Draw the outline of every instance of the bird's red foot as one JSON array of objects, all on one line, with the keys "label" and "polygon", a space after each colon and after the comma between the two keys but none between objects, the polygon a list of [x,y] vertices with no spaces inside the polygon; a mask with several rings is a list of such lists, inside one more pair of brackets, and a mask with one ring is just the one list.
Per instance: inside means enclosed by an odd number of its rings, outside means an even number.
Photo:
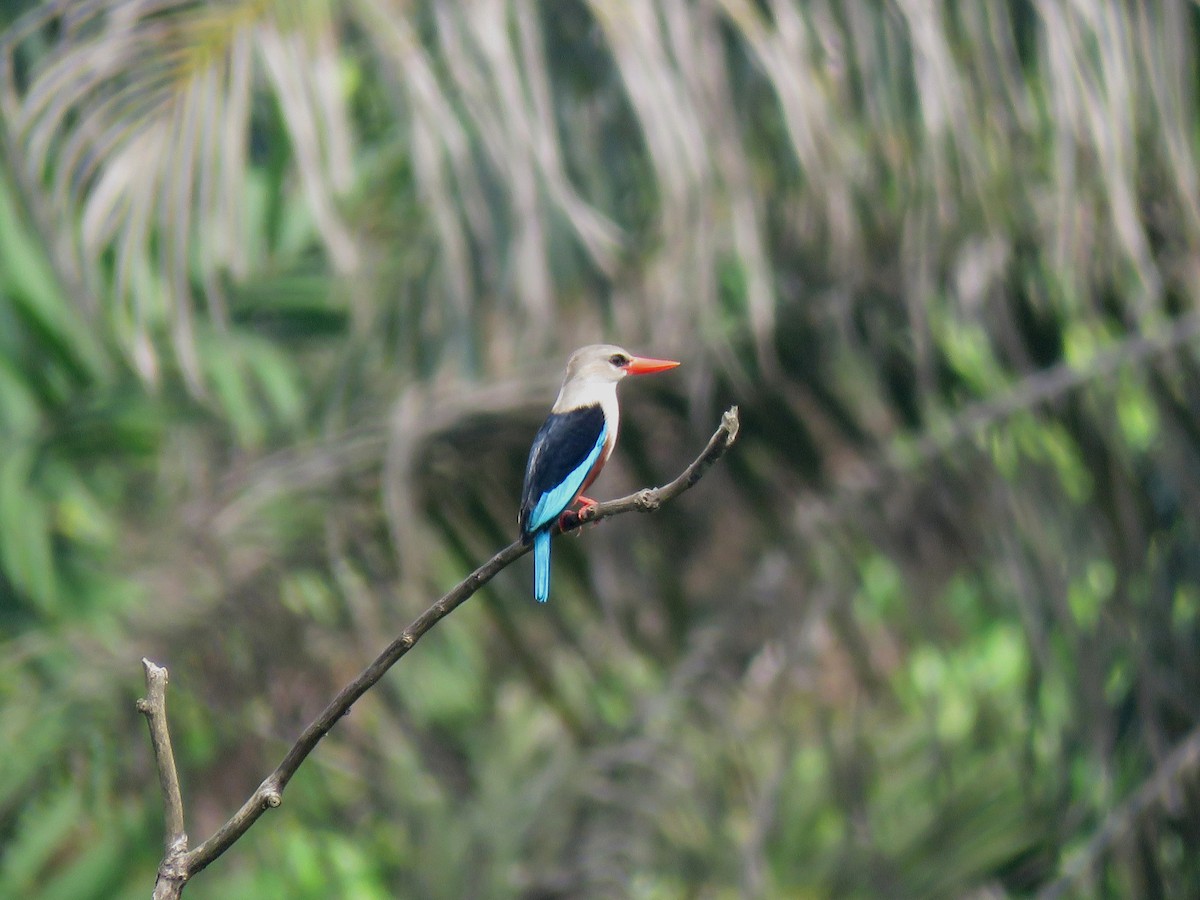
[{"label": "bird's red foot", "polygon": [[593,499],[580,495],[572,502],[580,504],[580,508],[576,510],[569,509],[560,514],[558,522],[560,530],[564,530],[571,526],[584,521],[588,510],[598,506],[598,502]]}]

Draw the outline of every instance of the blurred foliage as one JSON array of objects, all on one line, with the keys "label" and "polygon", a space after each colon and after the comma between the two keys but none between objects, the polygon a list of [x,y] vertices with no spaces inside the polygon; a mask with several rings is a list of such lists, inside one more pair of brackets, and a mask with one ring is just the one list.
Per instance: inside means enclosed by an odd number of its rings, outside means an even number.
[{"label": "blurred foliage", "polygon": [[654,517],[613,522],[559,542],[551,604],[531,603],[528,566],[516,566],[438,628],[341,723],[293,782],[284,804],[187,889],[190,897],[1193,896],[1200,892],[1200,694],[1200,371],[1197,6],[1185,3],[701,0],[437,3],[132,0],[7,4],[0,18],[0,610],[0,897],[146,897],[161,850],[161,807],[144,726],[134,710],[143,654],[171,668],[169,704],[193,841],[209,835],[261,781],[308,719],[417,613],[513,536],[523,458],[568,350],[601,337],[686,361],[678,373],[626,387],[622,443],[600,486],[609,495],[665,479],[693,456],[730,402],[743,407],[740,444],[694,493]]}]

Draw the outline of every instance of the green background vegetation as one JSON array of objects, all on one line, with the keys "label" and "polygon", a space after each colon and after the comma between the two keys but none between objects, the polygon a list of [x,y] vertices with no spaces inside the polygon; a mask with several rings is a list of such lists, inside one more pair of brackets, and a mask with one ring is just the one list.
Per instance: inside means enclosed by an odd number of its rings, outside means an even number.
[{"label": "green background vegetation", "polygon": [[0,96],[0,897],[148,897],[161,847],[161,807],[139,697],[143,654],[171,668],[170,708],[192,840],[205,838],[255,787],[324,702],[436,596],[513,538],[523,459],[570,348],[604,338],[685,363],[677,372],[625,386],[622,444],[599,486],[601,497],[665,480],[698,451],[729,403],[742,406],[740,443],[697,489],[654,517],[623,517],[557,543],[552,602],[537,607],[523,561],[443,623],[336,727],[271,814],[187,889],[193,898],[1195,896],[1200,892],[1200,374],[1197,8],[1193,3],[665,0],[398,2],[391,0],[5,4]]}]

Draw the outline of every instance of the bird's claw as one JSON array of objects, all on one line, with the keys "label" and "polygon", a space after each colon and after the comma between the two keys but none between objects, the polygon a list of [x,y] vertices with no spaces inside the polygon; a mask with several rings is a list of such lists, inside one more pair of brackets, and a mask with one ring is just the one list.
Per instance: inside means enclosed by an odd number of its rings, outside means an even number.
[{"label": "bird's claw", "polygon": [[562,512],[558,520],[560,532],[578,524],[586,523],[591,517],[590,511],[599,505],[597,501],[581,495],[575,499],[574,503],[580,504],[580,508],[576,510],[569,509]]}]

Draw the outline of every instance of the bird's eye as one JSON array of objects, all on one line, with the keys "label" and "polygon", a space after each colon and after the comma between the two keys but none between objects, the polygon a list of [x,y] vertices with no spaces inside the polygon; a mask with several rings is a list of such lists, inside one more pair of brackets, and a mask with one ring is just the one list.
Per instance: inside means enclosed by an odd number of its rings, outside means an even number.
[{"label": "bird's eye", "polygon": [[613,354],[609,359],[610,364],[619,368],[626,366],[629,362],[629,358],[627,356],[617,353],[619,354]]}]

